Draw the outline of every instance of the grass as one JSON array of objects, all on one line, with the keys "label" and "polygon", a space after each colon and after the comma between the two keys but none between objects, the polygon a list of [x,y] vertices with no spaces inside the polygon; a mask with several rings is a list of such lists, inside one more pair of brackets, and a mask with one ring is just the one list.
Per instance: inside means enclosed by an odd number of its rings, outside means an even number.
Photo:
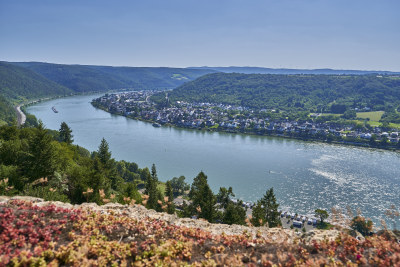
[{"label": "grass", "polygon": [[365,119],[369,119],[370,121],[379,122],[379,121],[384,113],[384,111],[373,111],[371,112],[361,112],[357,113],[357,118]]},{"label": "grass", "polygon": [[389,125],[390,127],[400,129],[400,123],[390,123]]}]

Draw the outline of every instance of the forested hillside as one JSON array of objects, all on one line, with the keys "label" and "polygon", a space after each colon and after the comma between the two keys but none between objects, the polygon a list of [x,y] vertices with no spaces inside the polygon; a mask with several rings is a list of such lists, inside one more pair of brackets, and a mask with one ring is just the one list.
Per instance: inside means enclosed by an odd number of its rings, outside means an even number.
[{"label": "forested hillside", "polygon": [[3,97],[17,101],[26,99],[42,97],[47,96],[62,95],[66,93],[71,93],[71,90],[52,81],[47,79],[41,75],[34,72],[28,69],[4,62],[0,62],[0,93]]},{"label": "forested hillside", "polygon": [[[201,102],[222,103],[262,109],[278,109],[288,111],[294,111],[305,110],[315,112],[323,110],[325,112],[341,113],[350,108],[368,108],[374,110],[382,110],[390,108],[397,108],[400,104],[400,77],[390,76],[365,75],[361,76],[317,75],[281,75],[259,74],[217,73],[206,75],[179,87],[168,94],[171,101],[178,100]],[[160,94],[153,97],[154,100],[161,99],[165,94]]]},{"label": "forested hillside", "polygon": [[157,89],[174,88],[186,82],[197,78],[205,74],[215,72],[214,70],[200,70],[180,68],[152,68],[130,67],[91,66],[87,65],[73,65],[55,64],[36,62],[21,62],[12,64],[26,68],[46,77],[46,78],[71,89],[76,92],[105,91],[116,89],[129,88],[138,90]]},{"label": "forested hillside", "polygon": [[4,124],[10,124],[14,122],[15,122],[16,116],[13,108],[9,101],[7,101],[4,97],[0,95],[0,126]]},{"label": "forested hillside", "polygon": [[6,123],[11,123],[15,121],[16,117],[13,108],[13,104],[22,102],[24,100],[63,95],[73,93],[77,93],[99,91],[107,91],[117,89],[133,89],[137,90],[158,89],[174,88],[186,82],[197,78],[207,73],[216,72],[213,70],[202,70],[178,68],[149,68],[127,67],[90,66],[53,64],[37,62],[24,62],[18,63],[0,62],[0,125]]}]

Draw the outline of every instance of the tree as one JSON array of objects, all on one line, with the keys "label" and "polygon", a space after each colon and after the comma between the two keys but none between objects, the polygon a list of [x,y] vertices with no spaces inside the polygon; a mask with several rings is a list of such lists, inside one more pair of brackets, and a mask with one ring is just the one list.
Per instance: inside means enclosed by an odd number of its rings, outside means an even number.
[{"label": "tree", "polygon": [[196,215],[207,220],[212,223],[216,217],[217,213],[215,206],[216,202],[216,198],[208,184],[207,180],[207,176],[201,171],[194,179],[189,193],[189,197],[193,202],[186,208],[189,210],[185,214]]},{"label": "tree", "polygon": [[165,196],[168,197],[167,204],[167,212],[170,214],[174,214],[175,210],[175,207],[173,201],[174,197],[173,196],[173,190],[170,181],[167,181],[166,186],[165,192]]},{"label": "tree", "polygon": [[342,116],[343,118],[348,119],[352,119],[356,118],[357,115],[355,110],[349,110],[351,109],[347,110],[346,110]]},{"label": "tree", "polygon": [[147,201],[146,207],[150,209],[156,209],[157,207],[158,194],[157,185],[157,181],[154,180],[152,176],[148,173],[145,182],[145,194],[149,196],[148,200]]},{"label": "tree", "polygon": [[176,177],[172,178],[171,183],[171,185],[173,189],[174,195],[176,196],[184,194],[185,191],[190,189],[190,187],[185,181],[185,176],[181,176],[178,178]]},{"label": "tree", "polygon": [[321,224],[323,224],[325,219],[327,219],[329,216],[328,212],[325,210],[320,209],[316,209],[315,212],[315,216],[319,217],[321,221]]},{"label": "tree", "polygon": [[109,150],[109,146],[107,142],[104,138],[102,138],[101,143],[98,149],[98,156],[100,160],[100,161],[103,165],[107,167],[111,158],[111,153]]},{"label": "tree", "polygon": [[53,173],[56,169],[56,157],[53,145],[52,144],[52,138],[44,127],[43,123],[40,120],[39,123],[32,138],[30,139],[29,144],[29,155],[27,161],[27,171],[32,181],[42,177],[45,177]]},{"label": "tree", "polygon": [[235,196],[233,192],[232,187],[229,187],[229,189],[227,189],[224,187],[220,187],[219,192],[217,195],[217,202],[220,203],[223,208],[226,208],[229,202],[231,202],[231,197],[233,197]]},{"label": "tree", "polygon": [[350,225],[351,229],[355,230],[359,232],[364,236],[370,235],[371,231],[372,233],[373,224],[371,220],[369,220],[367,221],[364,217],[360,216],[357,216],[353,218]]},{"label": "tree", "polygon": [[67,124],[68,123],[62,122],[59,131],[60,141],[65,142],[68,144],[72,144],[73,140],[72,130],[71,130]]},{"label": "tree", "polygon": [[245,224],[246,216],[246,212],[244,208],[242,207],[242,203],[241,201],[236,204],[232,202],[229,202],[226,207],[223,216],[223,222],[227,224],[236,224],[243,225]]},{"label": "tree", "polygon": [[276,202],[276,198],[274,194],[273,188],[270,188],[266,193],[261,201],[265,209],[265,219],[268,224],[269,227],[276,227],[280,225],[281,225],[280,216],[279,212],[278,211],[279,204]]},{"label": "tree", "polygon": [[252,225],[257,226],[262,226],[266,223],[265,218],[265,214],[266,212],[264,207],[263,206],[261,201],[259,200],[258,200],[256,205],[253,208],[252,212],[252,216],[251,221]]},{"label": "tree", "polygon": [[276,203],[276,199],[272,188],[270,188],[262,198],[258,200],[256,206],[253,208],[251,221],[254,226],[261,226],[267,223],[269,227],[276,227],[281,225],[280,216],[278,210],[279,204]]},{"label": "tree", "polygon": [[155,164],[153,162],[151,169],[151,174],[152,178],[156,181],[158,181],[157,172]]}]

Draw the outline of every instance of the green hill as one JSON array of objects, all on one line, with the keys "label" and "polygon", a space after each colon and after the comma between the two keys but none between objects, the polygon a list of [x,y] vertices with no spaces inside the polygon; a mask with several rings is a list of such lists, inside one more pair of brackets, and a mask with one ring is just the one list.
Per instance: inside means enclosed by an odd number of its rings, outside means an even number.
[{"label": "green hill", "polygon": [[72,92],[71,90],[54,82],[49,80],[42,76],[28,69],[27,69],[0,61],[0,125],[12,123],[16,121],[16,115],[12,104],[23,101],[23,100],[50,96],[61,95]]},{"label": "green hill", "polygon": [[47,96],[61,95],[65,93],[69,93],[73,91],[54,82],[49,80],[42,76],[28,69],[4,62],[0,62],[0,94],[6,98],[16,101]]},{"label": "green hill", "polygon": [[215,72],[214,70],[202,70],[178,68],[157,68],[125,67],[96,66],[84,65],[73,65],[55,64],[36,62],[21,62],[12,64],[26,68],[35,72],[59,84],[69,88],[76,92],[105,91],[116,89],[128,88],[141,90],[154,89],[174,88],[186,82],[197,78],[205,74]]},{"label": "green hill", "polygon": [[[221,103],[244,106],[253,108],[278,109],[288,111],[299,111],[303,110],[316,112],[322,110],[340,113],[349,108],[369,108],[373,110],[383,110],[388,107],[397,108],[400,104],[400,81],[399,77],[368,75],[359,76],[317,75],[283,75],[261,74],[216,73],[203,76],[193,81],[186,83],[168,94],[171,101],[180,100],[194,102],[200,102]],[[166,95],[158,94],[153,97],[154,101],[160,100]]]}]

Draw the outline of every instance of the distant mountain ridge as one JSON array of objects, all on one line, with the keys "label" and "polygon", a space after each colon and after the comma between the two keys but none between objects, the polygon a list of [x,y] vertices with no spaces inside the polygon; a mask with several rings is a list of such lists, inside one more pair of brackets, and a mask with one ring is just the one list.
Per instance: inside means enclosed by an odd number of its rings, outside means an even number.
[{"label": "distant mountain ridge", "polygon": [[14,62],[9,64],[11,64],[25,68],[37,73],[52,81],[69,88],[75,92],[106,91],[110,90],[126,88],[138,90],[159,89],[170,89],[181,85],[187,81],[193,80],[205,74],[217,72],[215,70],[201,69],[154,67],[119,67],[105,66],[83,65],[74,65],[58,64],[38,62]]},{"label": "distant mountain ridge", "polygon": [[400,72],[383,71],[357,70],[341,70],[325,68],[323,69],[301,69],[279,68],[250,67],[233,66],[227,67],[212,67],[205,66],[201,67],[189,67],[192,69],[205,69],[214,70],[219,72],[230,73],[257,74],[315,74],[338,75],[365,75],[369,74],[396,75],[400,74]]}]

